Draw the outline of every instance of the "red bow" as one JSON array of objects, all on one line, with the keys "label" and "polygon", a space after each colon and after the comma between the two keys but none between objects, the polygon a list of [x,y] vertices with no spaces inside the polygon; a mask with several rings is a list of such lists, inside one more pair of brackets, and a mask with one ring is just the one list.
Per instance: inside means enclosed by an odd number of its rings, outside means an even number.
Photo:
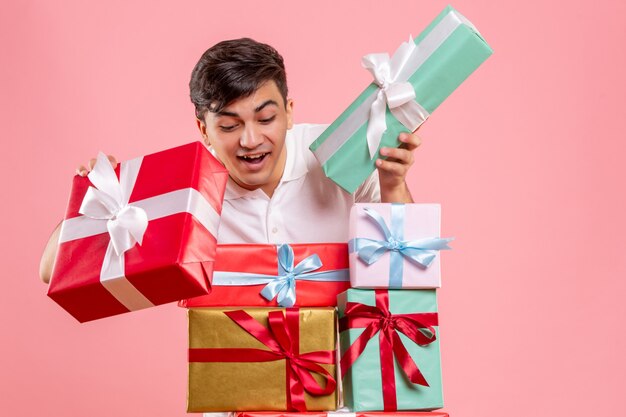
[{"label": "red bow", "polygon": [[[328,395],[335,391],[336,381],[330,373],[318,363],[335,364],[335,356],[334,351],[317,351],[303,354],[299,354],[299,308],[289,308],[285,310],[286,316],[280,311],[269,311],[269,329],[261,325],[243,310],[230,311],[223,313],[271,350],[266,350],[251,348],[189,348],[189,362],[264,362],[285,359],[287,362],[286,371],[287,410],[306,411],[304,391],[312,395]],[[314,373],[321,375],[326,384],[324,388],[313,378]]]},{"label": "red bow", "polygon": [[343,317],[340,321],[340,332],[352,328],[366,328],[343,355],[340,362],[342,379],[347,371],[361,354],[370,340],[379,332],[379,345],[383,393],[384,411],[397,411],[397,405],[394,366],[394,355],[402,369],[412,383],[425,386],[429,386],[426,380],[403,344],[398,333],[402,333],[418,345],[425,346],[435,341],[436,337],[434,326],[438,325],[438,313],[392,314],[389,310],[389,296],[387,290],[375,290],[376,307],[358,303],[348,302]]}]

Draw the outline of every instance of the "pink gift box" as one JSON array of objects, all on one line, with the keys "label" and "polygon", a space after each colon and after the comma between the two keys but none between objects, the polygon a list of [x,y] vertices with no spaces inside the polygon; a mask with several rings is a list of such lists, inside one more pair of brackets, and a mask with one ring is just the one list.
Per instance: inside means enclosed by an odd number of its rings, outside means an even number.
[{"label": "pink gift box", "polygon": [[[450,249],[445,245],[450,239],[440,239],[440,204],[412,204],[368,203],[366,204],[355,204],[352,208],[350,216],[350,252],[349,257],[351,286],[357,288],[397,288],[418,289],[437,288],[441,287],[440,268],[440,250],[431,248]],[[362,251],[364,245],[379,247],[378,252],[383,254],[370,265],[362,258],[367,251]],[[401,248],[403,244],[414,248],[407,251],[394,250],[394,245]],[[381,221],[393,237],[389,240],[380,225]],[[406,256],[418,253],[414,258],[421,258],[422,264]],[[378,217],[378,221],[372,217]],[[381,247],[386,245],[386,249]]]}]

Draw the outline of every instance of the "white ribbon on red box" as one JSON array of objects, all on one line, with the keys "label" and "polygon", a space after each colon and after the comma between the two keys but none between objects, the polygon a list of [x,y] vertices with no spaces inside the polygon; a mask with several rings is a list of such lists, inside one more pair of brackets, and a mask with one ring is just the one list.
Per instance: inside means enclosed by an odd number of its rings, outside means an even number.
[{"label": "white ribbon on red box", "polygon": [[188,213],[194,216],[213,236],[217,236],[220,216],[200,192],[192,188],[181,189],[130,203],[129,202],[143,159],[142,157],[120,163],[120,181],[105,154],[99,153],[96,164],[88,176],[94,187],[89,187],[79,210],[80,216],[65,220],[62,225],[59,243],[61,243],[109,232],[110,240],[105,253],[100,274],[100,283],[119,301],[130,311],[155,306],[125,278],[124,253],[137,244],[141,245],[145,231],[152,220],[180,213]]}]

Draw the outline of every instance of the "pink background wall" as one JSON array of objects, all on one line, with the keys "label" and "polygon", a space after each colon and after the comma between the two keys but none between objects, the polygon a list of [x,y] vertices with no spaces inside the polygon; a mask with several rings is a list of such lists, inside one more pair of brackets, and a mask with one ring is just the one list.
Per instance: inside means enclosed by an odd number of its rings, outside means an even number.
[{"label": "pink background wall", "polygon": [[[443,257],[444,287],[440,293],[446,409],[454,416],[564,416],[621,415],[625,369],[626,335],[624,331],[626,280],[624,178],[624,82],[626,2],[615,0],[599,2],[457,0],[453,4],[479,27],[496,52],[434,115],[422,130],[423,141],[409,183],[417,201],[443,204],[443,235],[455,235],[454,250]],[[74,168],[102,149],[124,159],[198,139],[187,89],[188,75],[205,48],[222,39],[248,35],[274,45],[285,56],[297,121],[330,122],[370,80],[359,59],[368,52],[391,51],[411,33],[417,34],[447,3],[439,0],[390,1],[388,11],[380,1],[251,2],[211,2],[118,1],[3,1],[0,17],[0,98],[2,209],[0,218],[2,281],[0,296],[0,413],[9,416],[184,416],[186,375],[186,313],[173,305],[81,325],[46,297],[37,273],[39,257],[49,234],[62,216]]]}]

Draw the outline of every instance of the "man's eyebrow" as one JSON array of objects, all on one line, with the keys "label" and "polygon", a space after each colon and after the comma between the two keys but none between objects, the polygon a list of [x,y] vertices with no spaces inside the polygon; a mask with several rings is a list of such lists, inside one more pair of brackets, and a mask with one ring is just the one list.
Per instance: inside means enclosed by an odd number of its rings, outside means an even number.
[{"label": "man's eyebrow", "polygon": [[[254,109],[255,113],[257,113],[261,111],[266,107],[269,105],[274,105],[278,107],[278,103],[274,100],[272,99],[268,99]],[[225,116],[238,118],[239,114],[237,113],[224,110],[217,112],[218,117],[219,116]]]},{"label": "man's eyebrow", "polygon": [[278,103],[274,100],[270,99],[268,99],[260,105],[255,108],[255,113],[257,113],[259,112],[267,106],[270,105],[274,105],[277,107],[278,107]]}]

